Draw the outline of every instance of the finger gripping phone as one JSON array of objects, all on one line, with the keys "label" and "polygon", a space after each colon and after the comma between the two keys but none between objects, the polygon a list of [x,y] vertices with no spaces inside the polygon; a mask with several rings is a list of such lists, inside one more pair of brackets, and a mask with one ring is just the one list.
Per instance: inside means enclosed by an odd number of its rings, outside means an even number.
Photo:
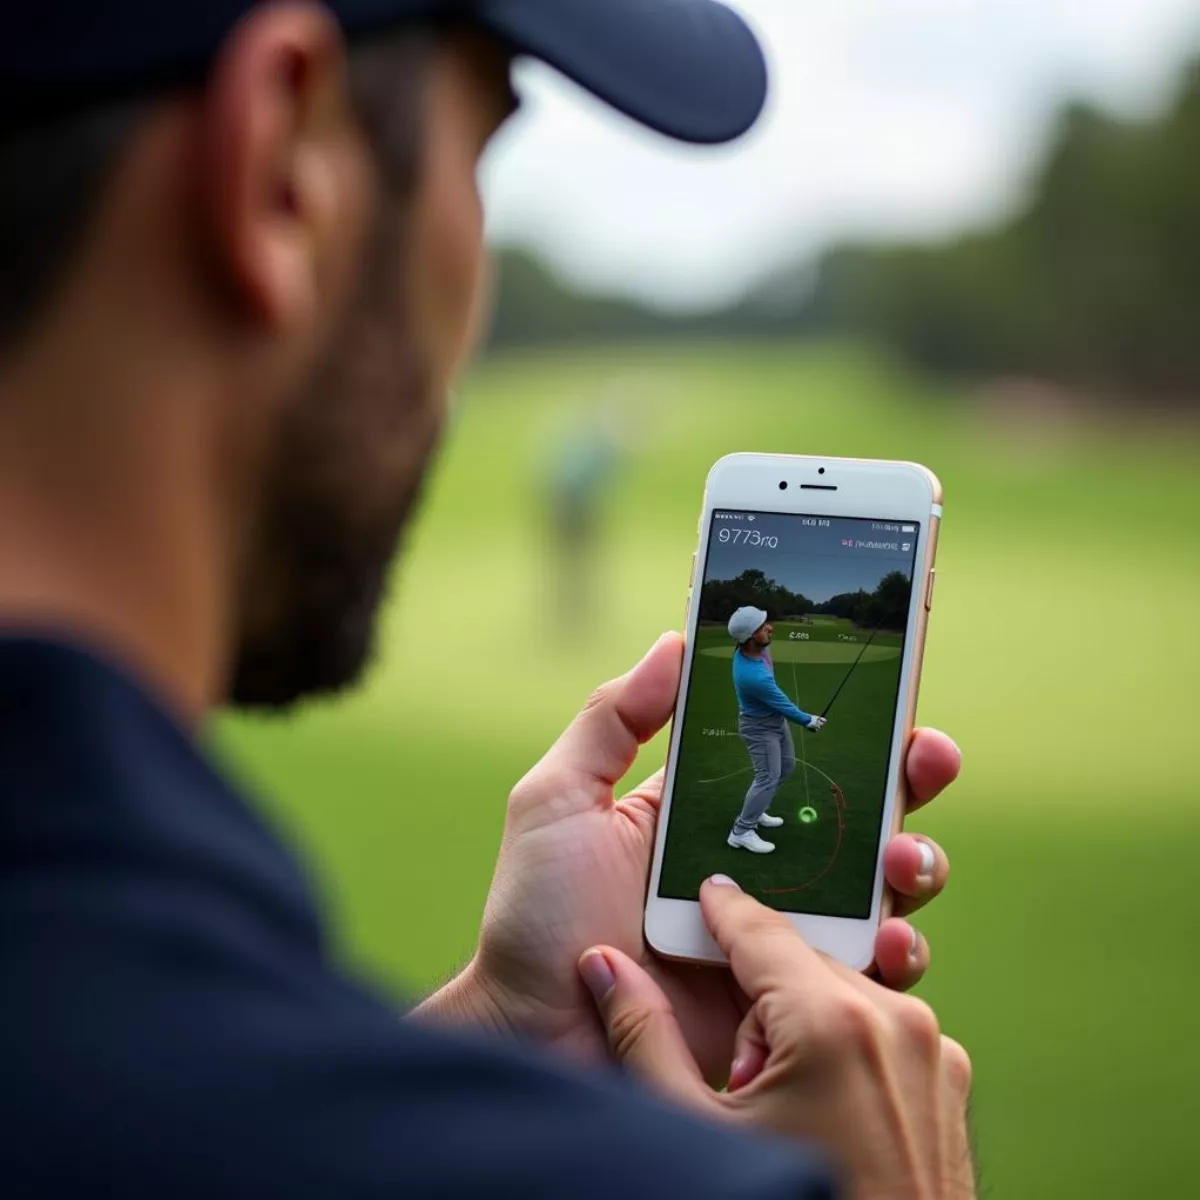
[{"label": "finger gripping phone", "polygon": [[704,879],[719,872],[788,918],[810,945],[859,970],[871,966],[876,929],[891,909],[883,877],[883,851],[906,811],[903,757],[912,732],[942,509],[941,485],[928,469],[913,463],[737,453],[714,464],[707,481],[687,616],[687,649],[671,739],[645,917],[646,940],[660,955],[690,961],[725,961],[702,920],[697,894]]}]

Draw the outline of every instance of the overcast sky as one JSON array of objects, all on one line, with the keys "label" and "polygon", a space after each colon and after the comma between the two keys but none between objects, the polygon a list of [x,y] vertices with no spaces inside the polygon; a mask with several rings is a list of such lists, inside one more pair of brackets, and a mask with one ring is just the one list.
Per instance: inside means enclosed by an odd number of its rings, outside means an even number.
[{"label": "overcast sky", "polygon": [[545,253],[570,277],[588,286],[631,293],[674,307],[702,306],[729,299],[765,272],[846,233],[932,233],[953,228],[1006,208],[1016,195],[1058,100],[1079,93],[1129,113],[1150,112],[1165,100],[1187,51],[1200,48],[1200,0],[825,0],[735,0],[763,37],[774,72],[768,111],[755,132],[734,147],[715,150],[678,147],[616,116],[542,66],[523,66],[518,77],[526,108],[491,151],[483,171],[493,240],[530,244]]}]

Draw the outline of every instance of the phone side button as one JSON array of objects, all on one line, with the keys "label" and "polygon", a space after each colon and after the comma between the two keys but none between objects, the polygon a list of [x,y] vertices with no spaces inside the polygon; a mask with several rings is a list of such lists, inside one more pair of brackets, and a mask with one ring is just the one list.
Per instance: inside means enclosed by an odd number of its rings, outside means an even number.
[{"label": "phone side button", "polygon": [[692,556],[689,580],[689,590],[694,586],[697,554],[694,552]]},{"label": "phone side button", "polygon": [[926,593],[925,606],[927,612],[931,611],[933,604],[933,595],[936,582],[936,568],[932,568],[930,572],[929,580]]}]

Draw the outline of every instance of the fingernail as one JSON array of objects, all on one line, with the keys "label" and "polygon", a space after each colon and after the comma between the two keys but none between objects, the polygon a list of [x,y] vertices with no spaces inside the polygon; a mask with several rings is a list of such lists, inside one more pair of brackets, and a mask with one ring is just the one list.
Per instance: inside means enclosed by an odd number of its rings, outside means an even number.
[{"label": "fingernail", "polygon": [[913,964],[917,963],[921,946],[921,933],[914,927],[910,927],[911,935],[911,941],[909,955],[909,961]]},{"label": "fingernail", "polygon": [[615,984],[615,976],[603,953],[591,952],[584,956],[579,965],[580,972],[586,985],[596,1001],[600,1002],[606,997]]},{"label": "fingernail", "polygon": [[918,842],[920,861],[918,875],[919,880],[930,880],[936,863],[936,858],[932,847],[924,842]]},{"label": "fingernail", "polygon": [[714,885],[724,887],[729,887],[737,890],[741,890],[739,885],[729,876],[722,874],[715,874],[709,878],[709,882]]},{"label": "fingernail", "polygon": [[736,1090],[740,1085],[741,1081],[741,1077],[745,1070],[747,1060],[744,1055],[735,1059],[732,1064],[728,1083],[728,1087],[730,1091]]}]

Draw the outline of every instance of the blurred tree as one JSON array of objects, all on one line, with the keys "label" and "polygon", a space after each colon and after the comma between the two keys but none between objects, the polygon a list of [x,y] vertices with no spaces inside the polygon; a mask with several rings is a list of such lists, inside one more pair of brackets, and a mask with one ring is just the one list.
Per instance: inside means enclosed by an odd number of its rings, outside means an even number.
[{"label": "blurred tree", "polygon": [[725,624],[736,609],[748,604],[766,610],[772,621],[787,617],[797,618],[813,614],[822,614],[849,620],[861,627],[903,630],[907,617],[911,585],[907,575],[898,571],[887,574],[873,593],[862,590],[839,594],[820,604],[815,604],[801,593],[793,593],[758,569],[748,569],[735,578],[727,580],[708,580],[701,589],[700,620]]},{"label": "blurred tree", "polygon": [[1084,104],[1069,105],[1062,113],[1044,161],[1031,182],[1028,202],[1008,222],[936,245],[840,246],[823,256],[808,306],[807,325],[882,338],[925,367],[964,373],[1037,375],[1084,388],[1093,396],[1136,396],[1178,406],[1200,404],[1200,356],[1195,331],[1200,323],[1200,59],[1185,72],[1174,103],[1158,120],[1125,123]]},{"label": "blurred tree", "polygon": [[901,571],[894,571],[885,576],[876,590],[874,597],[874,608],[872,625],[891,630],[903,630],[907,620],[911,590],[911,582],[909,577]]},{"label": "blurred tree", "polygon": [[519,249],[506,249],[499,255],[498,292],[490,339],[492,346],[533,345],[634,339],[650,332],[649,327],[655,323],[655,315],[634,302],[616,298],[589,295],[574,289],[530,253]]},{"label": "blurred tree", "polygon": [[758,569],[750,569],[731,580],[711,580],[704,584],[701,595],[700,618],[706,621],[726,623],[738,608],[749,605],[766,610],[770,618],[775,620],[788,616],[799,616],[814,611],[813,603],[802,594],[794,593],[776,581],[768,579],[764,572]]},{"label": "blurred tree", "polygon": [[924,367],[960,375],[1038,377],[1101,399],[1134,397],[1180,407],[1200,404],[1200,58],[1184,72],[1172,104],[1153,121],[1123,121],[1078,102],[1063,109],[1021,209],[1002,222],[938,244],[840,245],[811,262],[782,266],[737,304],[714,313],[672,315],[620,298],[588,295],[566,283],[524,250],[503,251],[493,347],[700,338],[776,338],[847,332],[883,341]]},{"label": "blurred tree", "polygon": [[777,297],[756,295],[732,307],[710,312],[674,314],[623,298],[590,294],[568,283],[527,249],[509,247],[499,250],[495,313],[488,341],[490,349],[545,346],[682,340],[715,337],[744,340],[792,335],[798,330],[800,318],[796,303],[784,304]]},{"label": "blurred tree", "polygon": [[823,615],[828,615],[860,623],[860,619],[864,614],[870,599],[870,594],[861,589],[855,592],[837,594],[817,607],[816,611]]}]

